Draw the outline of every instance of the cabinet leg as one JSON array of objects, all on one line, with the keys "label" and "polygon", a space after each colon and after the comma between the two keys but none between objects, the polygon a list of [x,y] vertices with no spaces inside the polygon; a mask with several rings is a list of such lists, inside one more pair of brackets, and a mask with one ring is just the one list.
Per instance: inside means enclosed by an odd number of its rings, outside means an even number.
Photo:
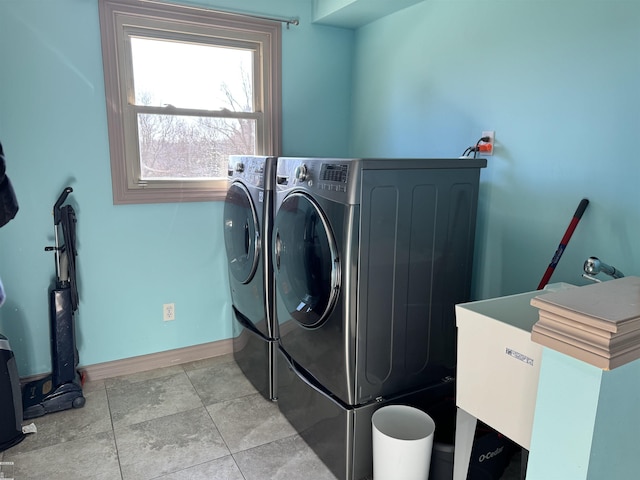
[{"label": "cabinet leg", "polygon": [[455,436],[454,457],[453,480],[466,480],[467,478],[471,454],[476,427],[477,422],[477,418],[471,415],[462,409],[458,407],[457,412]]}]

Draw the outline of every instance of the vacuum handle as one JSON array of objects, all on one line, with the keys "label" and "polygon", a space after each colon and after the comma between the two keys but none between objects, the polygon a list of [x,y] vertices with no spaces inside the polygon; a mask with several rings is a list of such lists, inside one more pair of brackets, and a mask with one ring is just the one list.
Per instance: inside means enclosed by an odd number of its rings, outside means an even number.
[{"label": "vacuum handle", "polygon": [[61,208],[63,204],[66,200],[68,196],[74,190],[70,187],[66,187],[62,192],[55,204],[53,208],[54,222],[55,225],[58,225],[61,219]]}]

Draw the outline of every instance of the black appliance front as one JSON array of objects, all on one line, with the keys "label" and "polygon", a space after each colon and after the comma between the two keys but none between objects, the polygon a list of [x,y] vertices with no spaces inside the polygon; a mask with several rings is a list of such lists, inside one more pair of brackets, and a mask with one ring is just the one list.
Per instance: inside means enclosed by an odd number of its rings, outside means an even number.
[{"label": "black appliance front", "polygon": [[275,338],[267,319],[265,304],[264,273],[262,266],[263,262],[261,248],[261,238],[260,221],[263,213],[256,208],[255,191],[241,182],[237,181],[230,185],[224,204],[224,236],[229,272],[229,280],[233,305],[242,315],[250,321],[265,338]]},{"label": "black appliance front", "polygon": [[379,396],[395,395],[428,385],[453,372],[456,354],[454,305],[468,300],[470,289],[479,175],[479,169],[425,169],[412,170],[366,170],[362,172],[361,205],[342,204],[323,197],[322,193],[301,188],[287,195],[278,206],[274,228],[274,262],[278,318],[281,345],[290,356],[342,402],[349,405],[365,404]]},{"label": "black appliance front", "polygon": [[273,400],[277,398],[275,379],[276,328],[273,321],[271,296],[273,289],[271,261],[266,252],[270,247],[273,201],[271,176],[275,167],[275,157],[235,157],[231,156],[229,168],[230,183],[225,201],[223,217],[225,246],[227,255],[232,306],[232,323],[234,359],[246,377],[266,399]]},{"label": "black appliance front", "polygon": [[346,405],[330,393],[293,360],[280,348],[278,352],[278,390],[281,394],[278,404],[280,410],[304,440],[339,480],[354,480],[371,479],[373,472],[372,443],[372,430],[371,417],[376,410],[386,405],[397,404],[409,405],[427,411],[445,398],[454,396],[454,378],[444,377],[433,384],[408,393],[378,399],[363,405],[355,406]]},{"label": "black appliance front", "polygon": [[[347,319],[350,311],[355,308],[355,295],[350,296],[346,293],[356,285],[344,280],[351,275],[348,248],[342,226],[349,222],[351,207],[329,201],[320,203],[304,193],[294,192],[286,197],[277,210],[273,233],[274,241],[273,259],[276,287],[276,308],[280,342],[284,349],[319,380],[323,386],[349,404],[356,403],[348,380],[354,377],[349,373],[353,368],[351,349],[355,346],[354,341],[345,339],[350,333]],[[328,222],[329,217],[332,221],[333,229]]]},{"label": "black appliance front", "polygon": [[[302,326],[309,329],[318,328],[328,317],[335,304],[338,293],[340,277],[340,266],[337,246],[326,216],[319,205],[309,196],[300,192],[295,192],[286,197],[280,206],[274,229],[274,264],[277,272],[280,296],[289,315]],[[332,217],[343,214],[341,205],[333,204]]]},{"label": "black appliance front", "polygon": [[234,307],[232,307],[234,319],[233,324],[233,352],[236,363],[253,386],[268,400],[277,400],[276,353],[278,343],[277,339],[268,339],[246,318]]}]

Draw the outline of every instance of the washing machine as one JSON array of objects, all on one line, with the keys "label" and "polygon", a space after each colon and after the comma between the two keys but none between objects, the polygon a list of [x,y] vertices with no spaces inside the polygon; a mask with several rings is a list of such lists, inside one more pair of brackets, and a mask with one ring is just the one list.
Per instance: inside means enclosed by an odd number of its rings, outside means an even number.
[{"label": "washing machine", "polygon": [[[455,374],[456,340],[454,305],[469,300],[480,169],[486,166],[485,159],[354,159],[278,158],[276,178],[273,238],[276,308],[279,331],[280,390],[289,392],[278,407],[339,478],[359,479],[371,469],[370,449],[361,447],[370,437],[370,419],[372,411],[390,401],[407,400],[416,392],[440,386],[445,392]],[[302,404],[295,399],[310,398]]]},{"label": "washing machine", "polygon": [[262,156],[229,156],[228,187],[224,205],[224,238],[228,262],[229,282],[231,294],[233,322],[233,351],[235,360],[245,375],[265,398],[272,400],[277,399],[276,370],[277,326],[275,325],[273,300],[274,292],[272,258],[268,253],[271,249],[271,231],[273,223],[273,188],[277,158]]}]

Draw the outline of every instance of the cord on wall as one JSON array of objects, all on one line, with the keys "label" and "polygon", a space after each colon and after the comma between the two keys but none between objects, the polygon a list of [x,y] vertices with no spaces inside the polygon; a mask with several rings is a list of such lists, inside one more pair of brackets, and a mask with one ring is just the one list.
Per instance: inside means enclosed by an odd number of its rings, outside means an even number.
[{"label": "cord on wall", "polygon": [[[473,158],[477,158],[477,153],[482,152],[491,156],[493,152],[493,139],[491,135],[484,135],[476,142],[475,146],[471,146],[466,148],[462,154],[460,158],[466,158],[473,154]],[[482,133],[488,133],[487,131]]]}]

